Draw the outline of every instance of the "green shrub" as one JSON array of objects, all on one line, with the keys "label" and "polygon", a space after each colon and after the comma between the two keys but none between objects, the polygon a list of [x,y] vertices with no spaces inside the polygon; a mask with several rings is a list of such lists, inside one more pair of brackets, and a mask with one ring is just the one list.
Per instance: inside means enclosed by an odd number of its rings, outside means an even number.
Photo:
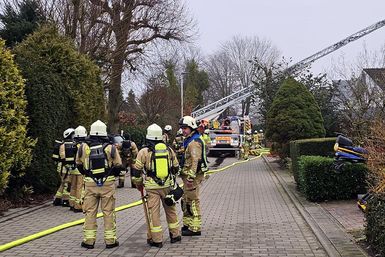
[{"label": "green shrub", "polygon": [[27,129],[28,119],[25,112],[26,104],[24,86],[24,82],[14,62],[10,51],[5,48],[5,42],[0,39],[0,196],[7,187],[9,179],[20,179],[24,174],[31,161],[32,155],[32,149],[36,142],[27,136]]},{"label": "green shrub", "polygon": [[366,238],[369,243],[375,250],[380,256],[385,256],[385,214],[384,216],[385,210],[385,199],[378,195],[374,195],[368,202],[366,213]]},{"label": "green shrub", "polygon": [[29,170],[30,172],[26,178],[34,188],[36,192],[53,192],[56,188],[59,180],[55,165],[51,159],[53,145],[55,138],[61,138],[64,130],[70,127],[75,127],[82,125],[87,128],[96,120],[104,118],[105,104],[102,85],[99,76],[99,68],[85,56],[77,52],[75,47],[70,40],[58,34],[56,28],[47,26],[42,28],[31,35],[15,48],[16,60],[19,65],[26,80],[27,112],[30,118],[29,131],[31,136],[38,139],[31,166]]},{"label": "green shrub", "polygon": [[298,180],[300,189],[305,195],[308,200],[313,201],[333,200],[350,199],[355,197],[359,194],[366,193],[366,180],[367,168],[365,164],[356,164],[345,162],[337,167],[334,158],[315,156],[301,156],[299,159]]},{"label": "green shrub", "polygon": [[282,159],[289,155],[289,142],[293,140],[310,138],[325,137],[325,131],[320,110],[313,96],[305,86],[292,78],[286,78],[279,89],[267,114],[266,127],[266,138],[278,143],[279,148],[279,154]]},{"label": "green shrub", "polygon": [[299,187],[298,180],[298,161],[299,157],[304,155],[332,157],[334,154],[333,147],[337,138],[317,138],[307,139],[295,140],[290,142],[290,156],[292,164],[292,170],[294,178]]}]

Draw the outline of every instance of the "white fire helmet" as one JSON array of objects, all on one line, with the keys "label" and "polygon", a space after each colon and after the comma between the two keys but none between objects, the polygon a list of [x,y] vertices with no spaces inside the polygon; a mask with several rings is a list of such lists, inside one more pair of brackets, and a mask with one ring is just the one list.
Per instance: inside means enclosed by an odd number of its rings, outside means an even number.
[{"label": "white fire helmet", "polygon": [[63,133],[63,138],[66,139],[70,137],[70,136],[74,134],[75,130],[73,128],[70,128],[66,129]]},{"label": "white fire helmet", "polygon": [[99,120],[97,120],[91,125],[90,134],[92,136],[107,136],[107,128],[106,124]]},{"label": "white fire helmet", "polygon": [[197,129],[197,125],[196,121],[193,117],[189,116],[184,116],[184,117],[180,119],[179,124],[180,127],[189,127],[194,130],[195,129]]},{"label": "white fire helmet", "polygon": [[162,140],[163,137],[162,132],[162,128],[156,124],[155,123],[151,125],[147,128],[147,130],[146,139],[151,140]]},{"label": "white fire helmet", "polygon": [[83,126],[78,126],[75,130],[75,136],[76,138],[80,138],[87,137],[87,131],[85,127]]},{"label": "white fire helmet", "polygon": [[164,128],[164,129],[166,132],[170,132],[172,130],[172,126],[170,125],[166,125]]}]

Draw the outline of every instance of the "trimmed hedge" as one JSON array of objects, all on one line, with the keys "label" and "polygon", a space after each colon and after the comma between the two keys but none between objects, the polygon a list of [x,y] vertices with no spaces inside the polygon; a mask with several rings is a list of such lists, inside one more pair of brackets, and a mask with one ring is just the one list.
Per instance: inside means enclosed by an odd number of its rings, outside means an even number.
[{"label": "trimmed hedge", "polygon": [[298,176],[298,161],[299,157],[305,155],[330,157],[334,155],[333,148],[336,140],[335,136],[331,138],[320,138],[304,139],[292,141],[290,143],[290,156],[292,164],[291,168],[292,168],[293,175],[298,187],[299,187]]},{"label": "trimmed hedge", "polygon": [[303,192],[308,200],[312,201],[335,200],[350,199],[355,198],[358,194],[362,194],[366,192],[366,180],[367,168],[365,164],[355,164],[347,162],[341,164],[339,168],[336,167],[335,159],[321,156],[302,156],[299,158],[298,177],[301,192]]},{"label": "trimmed hedge", "polygon": [[366,211],[366,223],[367,221],[366,230],[366,234],[367,240],[370,244],[380,256],[385,256],[385,214],[384,216],[385,210],[385,200],[377,195],[373,195],[375,196],[369,200]]}]

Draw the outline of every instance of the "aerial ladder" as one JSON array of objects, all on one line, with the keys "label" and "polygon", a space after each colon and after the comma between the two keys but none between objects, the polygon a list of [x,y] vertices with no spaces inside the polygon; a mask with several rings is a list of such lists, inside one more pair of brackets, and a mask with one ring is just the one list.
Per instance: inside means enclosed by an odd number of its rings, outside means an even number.
[{"label": "aerial ladder", "polygon": [[[308,57],[290,66],[283,71],[283,75],[288,75],[293,74],[303,69],[313,62],[335,51],[351,42],[352,42],[384,26],[385,24],[385,20],[382,20],[353,34],[338,42]],[[254,85],[249,85],[229,95],[202,108],[192,112],[192,116],[198,120],[209,116],[214,114],[219,113],[228,107],[240,102],[253,95],[255,87]],[[258,65],[257,59],[253,58],[254,65]]]}]

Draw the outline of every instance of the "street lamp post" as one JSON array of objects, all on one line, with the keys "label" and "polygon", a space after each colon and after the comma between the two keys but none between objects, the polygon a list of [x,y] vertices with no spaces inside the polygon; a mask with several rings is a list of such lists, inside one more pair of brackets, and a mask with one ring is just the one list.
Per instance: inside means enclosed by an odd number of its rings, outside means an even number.
[{"label": "street lamp post", "polygon": [[183,109],[184,104],[183,100],[184,96],[183,98],[184,90],[184,75],[188,73],[186,72],[182,72],[181,75],[181,91],[180,89],[181,95],[181,117],[183,117],[183,112],[184,114]]}]

